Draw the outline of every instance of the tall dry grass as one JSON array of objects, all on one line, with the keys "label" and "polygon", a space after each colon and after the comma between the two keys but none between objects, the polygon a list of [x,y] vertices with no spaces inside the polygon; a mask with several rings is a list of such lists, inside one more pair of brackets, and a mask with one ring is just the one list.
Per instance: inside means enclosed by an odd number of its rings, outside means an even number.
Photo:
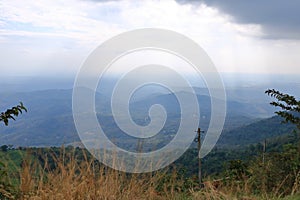
[{"label": "tall dry grass", "polygon": [[[44,157],[44,162],[40,162],[36,155],[29,152],[23,159],[22,165],[18,174],[18,181],[16,193],[7,193],[7,199],[38,200],[103,200],[152,200],[180,199],[189,200],[207,200],[242,200],[279,199],[280,194],[263,192],[264,186],[261,186],[261,190],[259,194],[254,191],[253,180],[246,176],[242,179],[237,181],[233,179],[226,180],[222,179],[218,180],[205,179],[204,187],[200,188],[196,182],[185,178],[179,175],[175,169],[171,172],[166,170],[151,173],[139,174],[128,174],[114,170],[96,162],[92,157],[87,155],[86,151],[82,150],[83,157],[79,159],[75,151],[66,151],[62,147],[60,155],[54,154],[50,156],[53,161],[49,162],[49,156],[39,155]],[[294,185],[293,192],[297,193],[298,185]],[[277,190],[284,186],[278,185]],[[298,176],[295,183],[299,183]]]},{"label": "tall dry grass", "polygon": [[34,160],[30,159],[24,161],[20,173],[19,199],[50,200],[67,200],[76,199],[93,200],[97,199],[114,200],[124,199],[133,200],[151,199],[155,200],[166,199],[177,199],[187,195],[181,191],[181,183],[183,186],[183,181],[174,173],[170,175],[164,172],[141,174],[128,174],[111,169],[99,164],[95,164],[94,160],[89,158],[85,155],[83,161],[77,160],[74,152],[71,156],[63,154],[59,157],[53,156],[56,166],[55,170],[51,170],[47,161],[42,166]]}]

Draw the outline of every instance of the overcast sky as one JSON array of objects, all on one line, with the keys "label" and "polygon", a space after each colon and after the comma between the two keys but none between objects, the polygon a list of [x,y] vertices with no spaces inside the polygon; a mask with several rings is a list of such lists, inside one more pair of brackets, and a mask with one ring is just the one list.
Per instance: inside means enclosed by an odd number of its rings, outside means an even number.
[{"label": "overcast sky", "polygon": [[272,73],[300,74],[300,1],[296,0],[267,0],[263,1],[257,0],[246,1],[234,0],[216,0],[190,1],[184,0],[172,1],[167,0],[157,1],[153,0],[137,1],[94,1],[80,0],[43,1],[29,0],[25,1],[15,0],[0,0],[0,69],[1,75],[75,75],[78,70],[91,51],[104,41],[122,32],[138,28],[163,28],[173,30],[186,35],[195,41],[207,52],[220,72],[255,73]]}]

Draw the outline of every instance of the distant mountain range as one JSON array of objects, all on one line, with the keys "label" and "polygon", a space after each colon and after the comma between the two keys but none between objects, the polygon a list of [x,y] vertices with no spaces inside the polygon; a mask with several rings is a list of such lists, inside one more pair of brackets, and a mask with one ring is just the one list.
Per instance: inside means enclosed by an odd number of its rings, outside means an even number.
[{"label": "distant mountain range", "polygon": [[[28,112],[18,117],[16,121],[12,121],[8,127],[0,124],[0,145],[7,144],[11,144],[15,146],[59,146],[63,144],[68,144],[77,143],[80,141],[75,128],[72,113],[72,90],[64,90],[46,90],[26,92],[10,93],[0,93],[0,111],[4,110],[22,101],[28,109]],[[243,145],[258,142],[267,137],[271,137],[289,132],[294,128],[290,125],[282,125],[279,118],[275,117],[261,120],[262,117],[271,116],[273,112],[273,108],[265,103],[259,102],[253,103],[241,101],[235,101],[231,99],[227,103],[227,115],[223,133],[219,141],[219,145]],[[147,123],[148,110],[152,104],[159,104],[163,105],[168,114],[167,122],[159,137],[152,139],[155,140],[158,146],[162,146],[173,137],[179,122],[180,116],[180,111],[178,102],[173,93],[160,92],[149,95],[141,95],[130,102],[130,112],[133,119],[136,123],[141,124]],[[116,125],[111,114],[110,106],[110,102],[106,94],[96,93],[96,110],[101,124],[108,136],[117,142],[120,138],[120,145],[127,145],[133,141],[130,137],[124,136]],[[211,106],[210,97],[205,94],[205,90],[196,89],[201,113],[201,120],[199,125],[203,130],[207,129],[210,118],[210,108]]]}]

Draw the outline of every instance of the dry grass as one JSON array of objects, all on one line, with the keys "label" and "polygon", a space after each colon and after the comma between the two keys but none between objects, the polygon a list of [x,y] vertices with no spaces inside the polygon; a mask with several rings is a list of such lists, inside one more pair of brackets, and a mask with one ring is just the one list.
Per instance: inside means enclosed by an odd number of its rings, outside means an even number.
[{"label": "dry grass", "polygon": [[[184,200],[243,200],[278,199],[279,195],[275,195],[271,196],[267,193],[261,192],[259,196],[254,196],[253,186],[251,184],[251,179],[245,177],[244,180],[237,181],[231,180],[206,180],[202,189],[195,187],[195,182],[189,185],[186,180],[179,176],[174,169],[173,173],[163,171],[141,174],[128,174],[108,168],[94,161],[94,159],[90,158],[82,150],[84,159],[76,159],[75,151],[66,153],[63,148],[60,155],[52,155],[55,164],[55,168],[51,167],[46,155],[44,165],[29,153],[23,159],[22,166],[18,174],[19,183],[17,187],[17,191],[14,195],[14,199],[33,200],[117,200],[167,200],[171,199]],[[297,193],[300,174],[295,181],[293,192]],[[7,195],[7,199],[13,199],[12,195],[0,187],[0,192]]]},{"label": "dry grass", "polygon": [[[175,174],[166,179],[166,173],[162,172],[158,173],[138,174],[128,174],[104,167],[103,165],[95,165],[93,159],[89,160],[86,156],[84,161],[79,162],[74,155],[69,157],[67,162],[64,161],[65,155],[63,157],[55,158],[56,169],[52,171],[48,171],[48,165],[47,161],[43,167],[34,162],[27,161],[23,163],[22,169],[20,173],[20,199],[49,200],[64,199],[68,200],[75,199],[93,200],[97,199],[114,200],[124,199],[125,200],[132,200],[151,199],[155,200],[166,199],[176,199],[179,194],[178,192],[180,189],[176,188],[178,183],[174,184],[173,182],[178,180]],[[159,185],[161,189],[157,189]]]},{"label": "dry grass", "polygon": [[228,184],[227,182],[225,185],[224,181],[218,180],[209,180],[205,182],[204,181],[204,186],[201,191],[191,193],[193,194],[193,199],[198,200],[206,199],[209,200],[254,200],[263,199],[260,197],[261,198],[254,197],[248,187],[248,185],[245,181],[243,184],[237,184],[233,182]]}]

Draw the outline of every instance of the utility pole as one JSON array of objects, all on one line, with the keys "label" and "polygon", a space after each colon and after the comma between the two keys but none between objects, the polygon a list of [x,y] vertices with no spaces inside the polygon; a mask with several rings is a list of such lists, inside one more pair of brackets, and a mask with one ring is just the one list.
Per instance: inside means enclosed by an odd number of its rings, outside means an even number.
[{"label": "utility pole", "polygon": [[198,133],[197,136],[197,138],[195,138],[195,142],[199,143],[198,144],[198,179],[200,188],[202,188],[203,184],[202,186],[202,171],[201,160],[200,156],[201,144],[201,133],[203,133],[205,132],[200,130],[202,129],[198,128],[196,132]]},{"label": "utility pole", "polygon": [[265,160],[265,156],[267,145],[267,140],[265,139],[263,143],[263,150],[262,155],[263,159],[262,157],[263,161],[262,159],[263,165],[263,172],[262,183],[263,181],[262,187],[262,191],[265,192],[266,190],[266,173],[265,169],[266,171]]},{"label": "utility pole", "polygon": [[265,156],[267,144],[267,140],[265,138],[263,145],[263,166],[265,163]]}]

